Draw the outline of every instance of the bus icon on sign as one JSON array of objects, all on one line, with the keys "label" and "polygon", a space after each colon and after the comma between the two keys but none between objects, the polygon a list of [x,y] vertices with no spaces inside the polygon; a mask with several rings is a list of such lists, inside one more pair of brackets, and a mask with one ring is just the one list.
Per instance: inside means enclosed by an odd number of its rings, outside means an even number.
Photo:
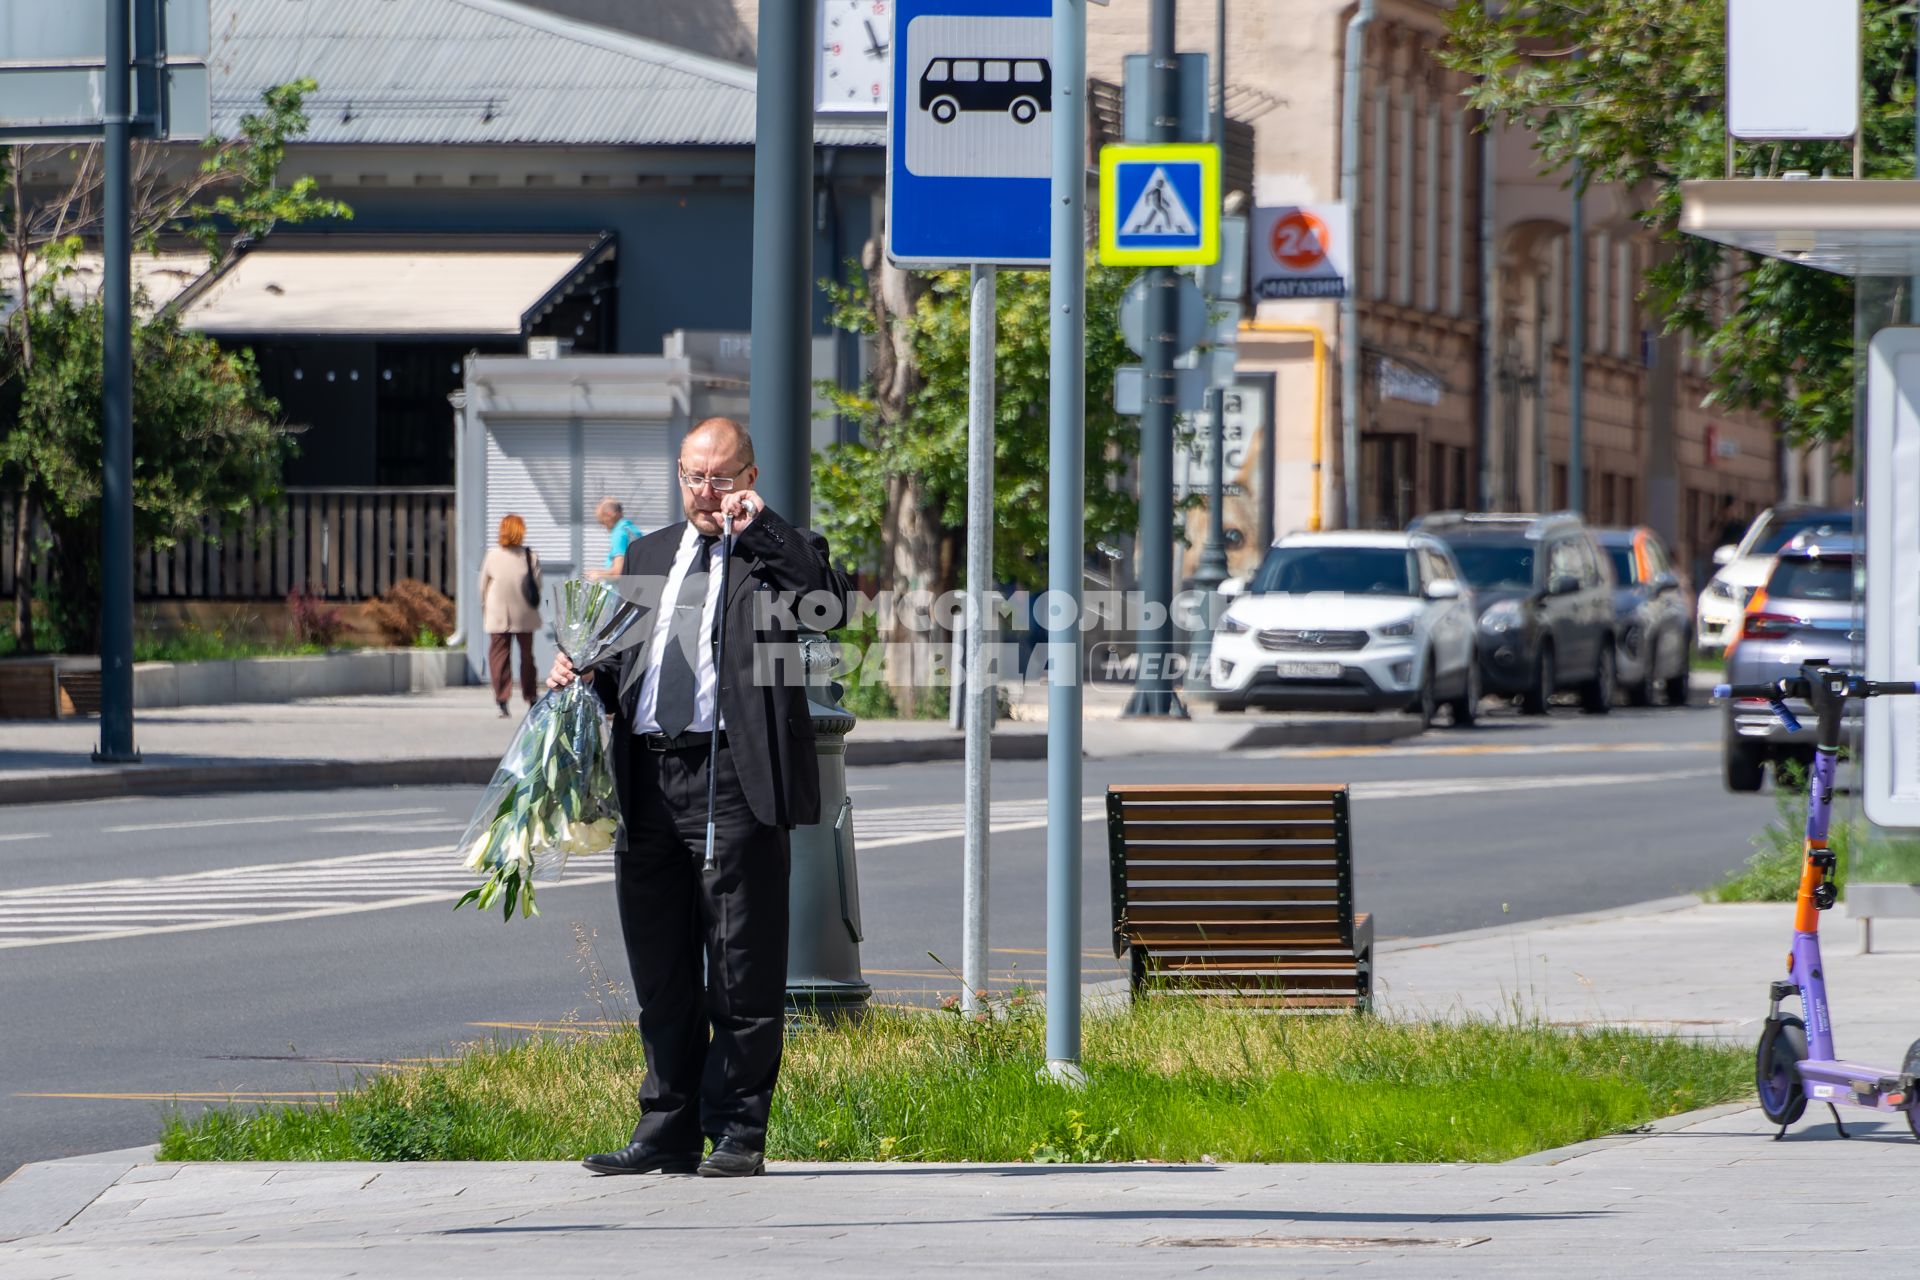
[{"label": "bus icon on sign", "polygon": [[940,124],[951,124],[961,112],[1006,112],[1018,124],[1032,123],[1040,112],[1051,110],[1051,78],[1049,61],[1037,58],[977,58],[939,57],[931,60],[920,77],[920,108]]}]

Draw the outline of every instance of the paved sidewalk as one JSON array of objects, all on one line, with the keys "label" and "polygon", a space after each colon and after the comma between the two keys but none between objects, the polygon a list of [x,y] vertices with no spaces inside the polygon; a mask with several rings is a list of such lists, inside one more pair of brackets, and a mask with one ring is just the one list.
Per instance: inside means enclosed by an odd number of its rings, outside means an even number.
[{"label": "paved sidewalk", "polygon": [[[24,1167],[0,1192],[0,1273],[14,1280],[61,1276],[220,1277],[451,1276],[653,1273],[752,1277],[1024,1274],[1123,1278],[1195,1274],[1558,1277],[1782,1273],[1815,1262],[1830,1276],[1908,1276],[1920,1271],[1920,1221],[1907,1206],[1919,1149],[1902,1123],[1849,1112],[1856,1141],[1840,1142],[1825,1115],[1812,1113],[1781,1143],[1754,1109],[1738,1105],[1694,1113],[1629,1133],[1498,1165],[1154,1165],[1076,1166],[780,1165],[753,1182],[590,1178],[572,1165],[152,1165],[141,1150]],[[1611,1021],[1747,1041],[1791,927],[1786,906],[1713,906],[1676,898],[1625,910],[1383,945],[1379,968],[1387,1014],[1524,1012],[1572,1023]],[[1919,926],[1878,926],[1875,955],[1858,956],[1856,926],[1828,915],[1829,973],[1845,1051],[1892,1063],[1920,1023]]]},{"label": "paved sidewalk", "polygon": [[13,1280],[74,1276],[193,1280],[264,1275],[286,1278],[354,1276],[450,1277],[552,1275],[877,1278],[1011,1275],[1109,1277],[1207,1275],[1461,1277],[1752,1275],[1817,1262],[1826,1276],[1910,1276],[1920,1269],[1920,1227],[1907,1205],[1915,1150],[1904,1134],[1842,1143],[1816,1131],[1774,1144],[1743,1110],[1659,1133],[1611,1141],[1546,1165],[931,1166],[919,1165],[785,1165],[744,1184],[681,1178],[592,1178],[575,1167],[543,1164],[367,1166],[171,1166],[95,1164],[95,1196],[59,1229],[0,1245],[0,1271]]},{"label": "paved sidewalk", "polygon": [[[85,799],[114,795],[384,785],[480,784],[489,779],[519,720],[499,718],[487,688],[471,686],[420,694],[304,700],[285,704],[236,704],[143,711],[136,719],[136,742],[144,758],[137,766],[101,766],[90,761],[100,733],[97,718],[0,722],[0,804]],[[1410,716],[1327,715],[1215,717],[1206,713],[1184,723],[1113,721],[1086,735],[1090,755],[1123,755],[1167,751],[1211,753],[1251,747],[1386,744],[1412,735],[1418,727]],[[848,762],[857,765],[960,759],[964,737],[942,721],[861,721],[848,740]],[[1043,759],[1045,723],[1007,721],[995,729],[996,758]]]},{"label": "paved sidewalk", "polygon": [[[1707,904],[1688,896],[1590,916],[1565,917],[1438,938],[1379,943],[1380,1006],[1392,1016],[1534,1016],[1567,1026],[1618,1025],[1638,1030],[1754,1043],[1768,1009],[1767,984],[1784,976],[1793,912],[1789,904]],[[1844,904],[1822,916],[1822,945],[1838,1049],[1843,1058],[1898,1068],[1910,1043],[1920,1034],[1920,921],[1876,920],[1873,954],[1860,955],[1860,924],[1846,918]]]}]

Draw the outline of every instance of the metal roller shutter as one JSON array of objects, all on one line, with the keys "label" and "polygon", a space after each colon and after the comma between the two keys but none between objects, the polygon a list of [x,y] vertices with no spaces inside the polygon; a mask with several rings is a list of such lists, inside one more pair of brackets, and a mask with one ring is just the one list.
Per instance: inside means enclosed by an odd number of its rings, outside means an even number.
[{"label": "metal roller shutter", "polygon": [[581,517],[574,489],[569,422],[493,422],[486,433],[486,512],[488,545],[496,539],[499,523],[509,513],[518,514],[527,524],[527,542],[550,568],[572,567],[575,528]]},{"label": "metal roller shutter", "polygon": [[612,497],[622,503],[627,516],[645,532],[652,532],[683,517],[677,486],[677,462],[668,425],[660,422],[583,423],[582,454],[583,559],[586,566],[603,565],[609,546],[609,534],[591,516],[602,497]]}]

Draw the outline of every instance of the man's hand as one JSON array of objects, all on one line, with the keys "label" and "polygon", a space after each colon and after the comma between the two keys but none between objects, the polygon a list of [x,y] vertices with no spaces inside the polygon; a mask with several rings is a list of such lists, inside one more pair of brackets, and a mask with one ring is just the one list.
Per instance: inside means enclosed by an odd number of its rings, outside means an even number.
[{"label": "man's hand", "polygon": [[766,508],[765,500],[752,489],[729,492],[722,495],[721,510],[725,516],[730,517],[732,531],[737,534],[749,526],[758,513]]},{"label": "man's hand", "polygon": [[590,683],[593,677],[593,672],[576,673],[569,658],[564,653],[556,655],[547,682],[547,688],[558,689],[574,682],[575,678],[582,678]]}]

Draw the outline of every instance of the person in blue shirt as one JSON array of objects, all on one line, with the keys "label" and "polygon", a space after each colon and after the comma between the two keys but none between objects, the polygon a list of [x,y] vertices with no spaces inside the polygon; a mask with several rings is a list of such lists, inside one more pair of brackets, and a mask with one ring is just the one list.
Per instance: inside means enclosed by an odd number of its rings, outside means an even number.
[{"label": "person in blue shirt", "polygon": [[596,571],[590,570],[587,576],[607,578],[617,576],[629,545],[643,535],[643,531],[633,522],[625,517],[622,503],[611,497],[604,497],[598,505],[595,513],[599,523],[610,532],[609,550],[604,567]]}]

